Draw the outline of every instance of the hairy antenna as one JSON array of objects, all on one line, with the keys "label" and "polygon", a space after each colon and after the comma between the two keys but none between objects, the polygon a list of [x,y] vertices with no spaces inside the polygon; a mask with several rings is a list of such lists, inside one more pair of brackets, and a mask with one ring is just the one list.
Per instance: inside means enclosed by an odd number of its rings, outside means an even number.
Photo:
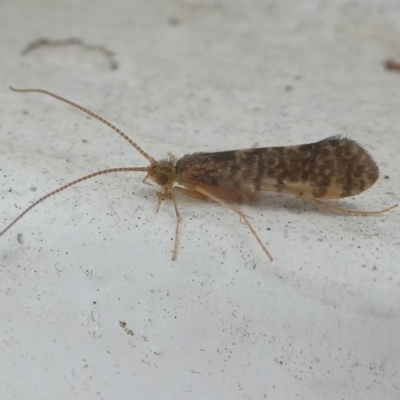
[{"label": "hairy antenna", "polygon": [[48,91],[41,89],[18,89],[10,87],[11,90],[18,92],[24,93],[31,92],[42,93],[61,101],[70,105],[80,110],[101,122],[112,129],[130,144],[143,156],[151,163],[157,162],[156,160],[148,154],[142,149],[130,138],[127,135],[114,125],[105,119],[101,117],[95,113],[80,105],[60,96]]},{"label": "hairy antenna", "polygon": [[22,212],[6,227],[0,232],[0,237],[4,234],[17,222],[26,214],[32,209],[45,200],[50,197],[74,185],[87,180],[93,178],[97,176],[103,175],[111,173],[124,172],[137,172],[135,171],[143,172],[147,172],[147,167],[122,167],[120,168],[115,168],[98,171],[82,177],[62,186],[55,190],[48,193],[37,200],[28,207]]}]

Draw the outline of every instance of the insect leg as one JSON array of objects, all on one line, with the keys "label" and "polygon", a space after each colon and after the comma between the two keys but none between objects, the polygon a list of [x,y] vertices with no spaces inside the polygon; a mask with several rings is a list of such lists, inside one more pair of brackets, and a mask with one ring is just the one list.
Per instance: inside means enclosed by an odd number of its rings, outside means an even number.
[{"label": "insect leg", "polygon": [[271,255],[266,248],[257,234],[253,227],[248,220],[248,218],[242,211],[231,205],[227,203],[211,193],[200,186],[194,186],[194,190],[202,194],[207,197],[232,211],[238,215],[239,215],[240,219],[244,221],[259,244],[270,260],[270,261],[274,261]]},{"label": "insect leg", "polygon": [[167,198],[163,193],[159,192],[156,193],[156,194],[158,201],[156,211],[157,214],[159,210],[161,205],[162,199],[163,201],[166,197]]},{"label": "insect leg", "polygon": [[148,176],[147,174],[143,179],[142,182],[143,183],[147,185],[150,185],[151,187],[151,183],[148,182],[149,177]]},{"label": "insect leg", "polygon": [[302,198],[311,202],[318,206],[326,207],[326,208],[340,212],[348,215],[363,216],[374,215],[378,215],[391,210],[397,207],[397,204],[387,208],[381,210],[373,211],[365,211],[353,210],[333,204],[324,202],[315,198],[302,196]]},{"label": "insect leg", "polygon": [[177,192],[181,193],[189,197],[200,199],[206,199],[207,197],[196,191],[174,186],[171,191],[173,203],[176,215],[177,220],[176,225],[175,240],[173,253],[172,260],[176,260],[178,249],[179,244],[180,228],[180,224],[182,220],[180,213],[178,209],[177,198]]}]

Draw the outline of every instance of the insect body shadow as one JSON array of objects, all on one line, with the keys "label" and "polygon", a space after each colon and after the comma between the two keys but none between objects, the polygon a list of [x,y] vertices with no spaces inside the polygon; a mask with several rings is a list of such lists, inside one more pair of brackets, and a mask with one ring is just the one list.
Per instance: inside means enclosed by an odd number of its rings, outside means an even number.
[{"label": "insect body shadow", "polygon": [[397,205],[378,211],[364,211],[352,210],[330,203],[325,202],[320,199],[339,199],[359,194],[373,185],[379,177],[378,167],[367,151],[354,141],[345,137],[335,136],[313,143],[294,146],[257,148],[209,153],[201,152],[186,155],[179,159],[173,156],[159,161],[148,154],[130,138],[113,124],[89,110],[71,101],[50,92],[40,89],[11,89],[18,92],[35,92],[45,94],[68,104],[86,113],[109,127],[124,139],[149,161],[150,165],[146,167],[120,167],[98,171],[75,180],[43,196],[29,206],[7,226],[0,233],[1,237],[19,220],[33,208],[48,198],[76,184],[101,175],[123,172],[145,172],[144,184],[150,179],[162,188],[156,194],[158,201],[157,212],[163,199],[172,199],[176,216],[175,239],[172,260],[176,260],[179,244],[181,217],[178,207],[178,195],[182,194],[191,198],[204,200],[209,199],[234,212],[247,226],[267,256],[272,262],[272,257],[244,213],[233,204],[246,200],[257,201],[263,191],[280,193],[298,196],[318,206],[349,215],[377,215],[395,208]]}]

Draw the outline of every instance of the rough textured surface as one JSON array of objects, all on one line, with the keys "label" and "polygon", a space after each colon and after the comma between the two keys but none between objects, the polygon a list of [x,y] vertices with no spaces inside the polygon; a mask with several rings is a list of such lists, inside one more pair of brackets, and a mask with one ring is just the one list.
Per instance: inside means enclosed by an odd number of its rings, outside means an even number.
[{"label": "rough textured surface", "polygon": [[[182,198],[179,203],[183,218],[181,248],[176,263],[170,262],[175,219],[173,206],[166,200],[156,215],[155,186],[141,185],[142,173],[99,177],[49,199],[14,226],[0,241],[0,399],[13,399],[276,399],[400,399],[400,271],[399,211],[368,218],[333,215],[283,195],[268,195],[254,205],[241,206],[276,259],[270,264],[256,242],[236,216],[211,203]],[[383,68],[386,58],[399,59],[400,10],[399,1],[275,1],[201,0],[69,1],[4,1],[0,4],[0,44],[2,51],[0,90],[1,221],[6,225],[19,211],[46,192],[90,172],[110,167],[147,166],[147,161],[116,134],[73,109],[39,94],[15,94],[6,87],[38,87],[51,90],[87,106],[117,124],[154,158],[161,159],[170,152],[179,157],[187,153],[249,148],[257,141],[259,146],[279,146],[313,142],[336,134],[348,135],[372,152],[382,176],[369,191],[339,203],[357,209],[380,209],[400,201],[399,73]]]}]

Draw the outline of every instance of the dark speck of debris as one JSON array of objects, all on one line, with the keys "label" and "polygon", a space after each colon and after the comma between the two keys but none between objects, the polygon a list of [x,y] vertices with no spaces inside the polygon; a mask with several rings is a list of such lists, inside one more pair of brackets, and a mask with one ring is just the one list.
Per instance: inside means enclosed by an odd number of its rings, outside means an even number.
[{"label": "dark speck of debris", "polygon": [[181,24],[181,21],[177,18],[173,17],[169,17],[171,18],[168,18],[168,21],[169,25],[173,26],[177,26]]},{"label": "dark speck of debris", "polygon": [[23,234],[19,233],[17,235],[17,240],[19,244],[23,245],[25,242],[25,240]]},{"label": "dark speck of debris", "polygon": [[82,143],[88,143],[88,141],[86,139],[82,139]]},{"label": "dark speck of debris", "polygon": [[387,70],[392,71],[400,72],[400,62],[389,59],[384,63]]},{"label": "dark speck of debris", "polygon": [[30,190],[32,192],[36,192],[37,190],[37,188],[35,187],[31,187]]},{"label": "dark speck of debris", "polygon": [[292,85],[286,85],[285,87],[285,91],[288,92],[293,90],[293,89]]},{"label": "dark speck of debris", "polygon": [[385,174],[384,179],[389,179],[389,177],[390,176],[386,175]]},{"label": "dark speck of debris", "polygon": [[131,329],[127,328],[127,326],[126,322],[122,321],[119,321],[119,324],[121,328],[123,328],[126,333],[131,336],[134,336],[134,332]]}]

